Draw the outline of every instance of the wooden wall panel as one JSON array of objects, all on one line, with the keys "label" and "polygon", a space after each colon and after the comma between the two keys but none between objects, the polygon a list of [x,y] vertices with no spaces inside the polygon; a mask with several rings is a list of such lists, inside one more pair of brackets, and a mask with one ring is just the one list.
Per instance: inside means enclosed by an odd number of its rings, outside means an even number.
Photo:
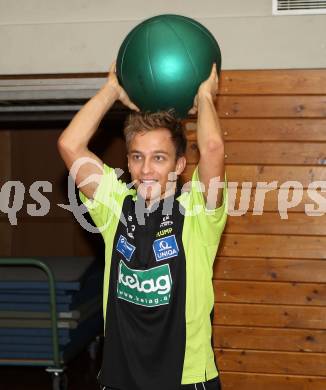
[{"label": "wooden wall panel", "polygon": [[326,259],[326,236],[318,237],[312,236],[278,235],[231,234],[230,234],[225,234],[222,239],[222,244],[218,252],[220,256],[255,257],[272,257],[295,258],[303,258]]},{"label": "wooden wall panel", "polygon": [[300,390],[324,390],[326,386],[326,378],[319,376],[307,376],[297,375],[299,376],[292,375],[268,374],[246,373],[222,371],[221,377],[223,385],[223,390],[232,390],[236,389],[247,390]]},{"label": "wooden wall panel", "polygon": [[10,179],[11,169],[11,135],[10,131],[5,130],[1,130],[3,131],[0,131],[0,186],[2,186],[6,181]]},{"label": "wooden wall panel", "polygon": [[[321,390],[326,388],[326,350],[325,346],[326,328],[326,152],[326,70],[315,70],[223,71],[217,105],[225,146],[225,160],[229,191],[229,218],[223,235],[214,268],[213,281],[215,300],[213,328],[213,340],[224,389],[261,390]],[[184,181],[188,181],[199,158],[196,136],[196,118],[190,118],[184,121],[188,139],[187,156],[188,164],[183,176]],[[266,193],[260,210],[258,202],[262,190],[257,186],[258,182],[270,183],[276,181],[277,188]],[[322,181],[314,194],[308,190],[313,181]],[[298,200],[287,209],[285,202],[296,196]],[[295,181],[291,189],[281,188],[288,181]]]},{"label": "wooden wall panel", "polygon": [[[0,132],[0,152],[0,156],[4,161],[1,169],[8,173],[8,179],[21,181],[25,188],[25,195],[22,209],[17,214],[17,226],[10,226],[6,215],[0,216],[0,242],[2,254],[10,256],[84,256],[94,255],[103,256],[103,241],[100,234],[91,234],[81,227],[72,212],[64,209],[58,204],[69,205],[68,190],[68,172],[57,150],[57,140],[64,128],[53,128],[49,122],[49,127],[37,128],[21,128]],[[114,167],[121,167],[126,173],[126,151],[121,131],[122,118],[118,121],[114,118],[116,127],[109,131],[107,127],[114,124],[108,122],[98,129],[90,144],[90,148],[108,164]],[[30,187],[36,181],[48,181],[52,187],[50,192],[39,191],[48,199],[50,207],[49,212],[43,216],[32,216],[27,213],[27,204],[33,204],[40,208],[38,201],[34,200],[29,193]],[[80,203],[77,190],[73,186],[75,195],[75,200]],[[84,216],[91,222],[89,215]]]},{"label": "wooden wall panel", "polygon": [[[96,255],[104,260],[104,242],[101,233],[92,233],[83,228],[79,223],[75,221],[74,224],[74,233],[73,237],[74,251],[75,256],[92,256]],[[90,220],[89,221],[93,226],[94,224]]]},{"label": "wooden wall panel", "polygon": [[[325,129],[326,123],[326,119],[322,118],[315,118],[311,119],[305,118],[275,118],[271,119],[267,118],[220,118],[221,127],[223,131],[223,135],[226,142],[233,141],[279,141],[284,142],[289,141],[300,142],[326,141],[326,134]],[[189,142],[196,141],[196,123],[195,119],[185,121],[185,127],[187,131]]]},{"label": "wooden wall panel", "polygon": [[11,256],[12,246],[12,240],[11,227],[9,223],[7,218],[1,218],[0,221],[0,257],[9,257]]},{"label": "wooden wall panel", "polygon": [[246,142],[245,149],[242,142],[235,142],[227,143],[225,152],[226,154],[225,158],[229,164],[245,164],[294,165],[326,165],[326,155],[325,144],[321,143],[283,142],[271,142],[267,141],[263,142]]},{"label": "wooden wall panel", "polygon": [[[293,213],[304,212],[310,204],[311,213],[322,211],[322,217],[326,209],[326,204],[325,189],[319,189],[315,191],[318,195],[318,199],[316,202],[307,189],[296,189],[300,197],[298,202],[294,202],[287,210],[288,213]],[[233,210],[247,212],[249,212],[248,218],[253,212],[253,210],[259,208],[257,203],[255,207],[255,202],[258,198],[259,193],[254,187],[249,193],[248,191],[250,199],[243,201],[245,203],[240,203],[240,198],[242,193],[246,193],[241,191],[241,183],[240,181],[235,189],[232,183],[229,183],[229,211],[231,216],[233,211]],[[294,189],[279,189],[271,190],[266,193],[264,199],[261,209],[265,212],[276,212],[280,215],[280,205],[282,205],[282,200],[292,200],[294,193]],[[309,223],[308,218],[305,223]],[[238,223],[241,223],[240,219]]]},{"label": "wooden wall panel", "polygon": [[[286,166],[279,165],[275,166],[265,165],[227,165],[227,178],[229,182],[243,183],[244,182],[251,182],[253,187],[256,187],[257,182],[264,182],[269,183],[276,181],[276,186],[286,185],[290,186],[290,184],[286,184],[286,182],[290,181],[299,182],[291,184],[296,188],[307,188],[311,182],[318,181],[322,181],[321,187],[324,191],[326,188],[326,171],[325,167],[315,166]],[[189,164],[186,168],[183,174],[183,180],[186,182],[190,180],[196,164],[191,165]]]},{"label": "wooden wall panel", "polygon": [[[256,142],[249,141],[244,144],[243,142],[234,141],[226,143],[225,150],[225,158],[228,164],[243,164],[296,165],[326,165],[326,155],[325,144],[321,143],[283,142],[258,141]],[[199,155],[197,144],[194,140],[188,145],[187,162],[190,163],[197,163]]]},{"label": "wooden wall panel", "polygon": [[316,95],[325,93],[326,77],[326,71],[323,69],[298,69],[296,70],[257,70],[253,71],[247,70],[242,70],[222,72],[220,90],[222,94],[231,94],[242,95],[255,94],[262,95],[266,94],[287,95],[291,94],[300,95],[305,95],[309,94]]},{"label": "wooden wall panel", "polygon": [[218,326],[214,325],[213,332],[214,342],[217,348],[260,350],[271,351],[275,350],[289,352],[309,352],[326,353],[326,334],[325,330],[297,329],[283,329],[269,328],[247,327],[225,326]]},{"label": "wooden wall panel", "polygon": [[219,325],[231,325],[248,327],[260,327],[289,328],[298,329],[313,329],[322,330],[326,328],[326,307],[317,307],[282,305],[270,305],[229,303],[217,303],[214,308],[214,319],[213,323]]},{"label": "wooden wall panel", "polygon": [[259,304],[294,305],[321,306],[325,306],[326,296],[326,285],[321,284],[317,285],[315,283],[277,282],[276,281],[272,283],[268,282],[242,281],[214,281],[215,295],[215,302],[223,302]]},{"label": "wooden wall panel", "polygon": [[322,283],[326,283],[326,262],[322,259],[317,260],[293,258],[291,259],[269,258],[224,257],[220,256],[214,265],[214,278],[221,280],[240,280],[263,281],[309,282]]},{"label": "wooden wall panel", "polygon": [[321,118],[325,116],[326,106],[326,102],[325,95],[315,96],[259,96],[226,96],[220,96],[218,103],[218,112],[221,118],[253,118],[251,117],[260,118]]},{"label": "wooden wall panel", "polygon": [[[10,131],[2,130],[4,131],[0,131],[0,190],[5,183],[11,178],[11,135]],[[0,218],[4,217],[4,220],[8,220],[6,214],[2,212],[1,207],[0,208]],[[4,203],[6,199],[0,198],[0,203]]]},{"label": "wooden wall panel", "polygon": [[[326,214],[317,216],[312,215],[308,216],[305,213],[290,213],[287,219],[282,219],[279,213],[269,212],[262,213],[262,215],[253,215],[250,211],[240,216],[229,218],[225,229],[225,233],[270,234],[295,235],[311,235],[326,236]],[[324,212],[326,213],[326,207]]]},{"label": "wooden wall panel", "polygon": [[31,220],[18,223],[18,225],[13,228],[12,237],[13,242],[12,249],[12,256],[28,257],[31,256],[74,256],[73,233],[73,229],[74,225],[69,221],[46,221],[31,219]]},{"label": "wooden wall panel", "polygon": [[315,375],[326,376],[326,354],[322,353],[295,353],[289,352],[242,350],[220,349],[215,351],[218,357],[218,362],[220,369],[228,371],[265,373],[278,374],[303,375]]},{"label": "wooden wall panel", "polygon": [[40,191],[50,202],[50,209],[47,216],[66,217],[68,212],[57,206],[58,203],[65,203],[66,195],[66,172],[65,167],[57,151],[56,143],[60,132],[59,130],[42,128],[35,130],[30,129],[18,130],[12,131],[12,149],[13,153],[12,164],[12,176],[20,179],[24,184],[26,189],[24,205],[23,209],[19,212],[19,217],[27,217],[27,204],[36,204],[39,208],[39,204],[30,196],[29,191],[31,185],[36,181],[42,181],[49,182],[52,188],[51,192],[43,192],[42,188]]},{"label": "wooden wall panel", "polygon": [[[0,191],[3,185],[9,180],[11,180],[12,163],[11,159],[12,155],[11,146],[11,132],[7,130],[2,130],[4,131],[0,131]],[[11,226],[8,217],[6,213],[2,212],[2,207],[0,207],[0,256],[6,257],[11,255],[12,239],[11,230]],[[9,201],[0,195],[0,206],[8,206]]]}]

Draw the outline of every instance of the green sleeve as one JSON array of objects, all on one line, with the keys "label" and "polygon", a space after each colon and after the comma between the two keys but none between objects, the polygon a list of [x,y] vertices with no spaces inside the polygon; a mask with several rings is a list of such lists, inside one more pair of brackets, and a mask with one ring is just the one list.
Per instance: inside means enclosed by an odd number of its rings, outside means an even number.
[{"label": "green sleeve", "polygon": [[228,202],[227,179],[225,174],[223,190],[223,199],[222,204],[220,207],[213,209],[206,209],[206,204],[203,192],[200,183],[198,172],[198,166],[196,166],[192,176],[190,192],[189,190],[182,203],[185,209],[185,214],[186,218],[190,218],[189,224],[195,232],[197,239],[201,241],[205,245],[218,245],[219,241],[227,220]]},{"label": "green sleeve", "polygon": [[125,197],[128,193],[128,189],[126,184],[120,180],[118,180],[115,170],[103,163],[103,174],[94,195],[94,199],[89,199],[83,192],[79,190],[79,197],[82,202],[87,208],[92,219],[101,232],[105,231],[110,225],[113,216],[116,215],[119,219],[121,211],[121,206]]}]

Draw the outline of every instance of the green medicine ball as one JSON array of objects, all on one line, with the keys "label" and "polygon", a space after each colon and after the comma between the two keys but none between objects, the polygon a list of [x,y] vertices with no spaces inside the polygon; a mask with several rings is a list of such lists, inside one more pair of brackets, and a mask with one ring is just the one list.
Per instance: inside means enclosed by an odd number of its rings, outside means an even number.
[{"label": "green medicine ball", "polygon": [[221,54],[219,46],[214,37],[204,26],[192,19],[184,16],[167,14],[156,16],[146,20],[135,27],[126,37],[119,50],[117,60],[117,75],[120,83],[132,101],[143,111],[153,112],[174,108],[179,117],[184,118],[193,104],[193,100],[202,81],[208,78],[213,63],[216,62],[218,73],[220,73],[221,65]]}]

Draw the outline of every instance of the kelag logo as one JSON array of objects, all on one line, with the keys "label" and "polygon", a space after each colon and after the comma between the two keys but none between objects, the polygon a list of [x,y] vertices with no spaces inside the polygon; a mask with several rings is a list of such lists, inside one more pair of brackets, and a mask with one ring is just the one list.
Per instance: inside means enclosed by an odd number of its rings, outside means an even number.
[{"label": "kelag logo", "polygon": [[153,243],[153,248],[156,260],[156,261],[160,261],[168,259],[173,257],[178,256],[179,250],[176,240],[175,235],[171,235],[160,239],[155,240]]},{"label": "kelag logo", "polygon": [[120,259],[118,276],[117,293],[118,298],[125,300],[129,302],[143,306],[151,307],[169,304],[172,284],[172,280],[170,272],[170,268],[168,264],[163,265],[146,270],[141,270],[131,269]]}]

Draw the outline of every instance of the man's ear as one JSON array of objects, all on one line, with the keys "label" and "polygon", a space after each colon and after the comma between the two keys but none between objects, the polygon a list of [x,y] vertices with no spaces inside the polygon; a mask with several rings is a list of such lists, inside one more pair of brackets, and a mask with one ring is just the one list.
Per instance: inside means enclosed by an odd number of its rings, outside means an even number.
[{"label": "man's ear", "polygon": [[176,168],[176,170],[175,171],[178,176],[181,175],[184,170],[186,166],[186,158],[183,156],[182,156],[177,159]]}]

